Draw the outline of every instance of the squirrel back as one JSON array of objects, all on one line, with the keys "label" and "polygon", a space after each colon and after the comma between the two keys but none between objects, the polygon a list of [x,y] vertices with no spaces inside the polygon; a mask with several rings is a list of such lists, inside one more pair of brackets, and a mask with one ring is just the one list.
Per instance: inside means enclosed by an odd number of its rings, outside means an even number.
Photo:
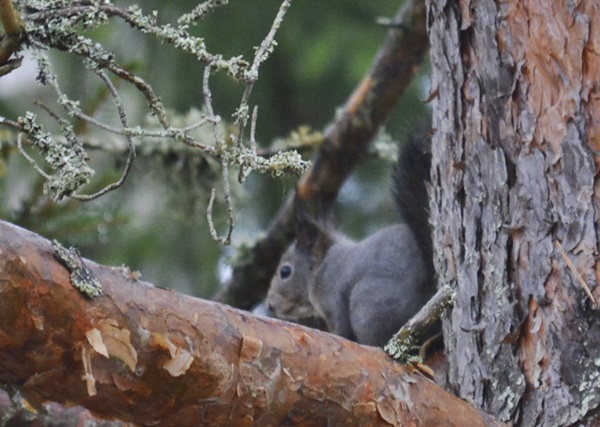
[{"label": "squirrel back", "polygon": [[428,199],[427,186],[430,170],[429,141],[419,133],[404,145],[394,172],[394,194],[401,215],[405,223],[387,227],[359,242],[355,242],[311,218],[301,206],[297,205],[296,240],[284,254],[273,278],[267,298],[267,306],[277,317],[302,323],[304,319],[317,317],[323,319],[329,331],[360,343],[372,345],[383,345],[413,315],[423,306],[434,292],[431,244],[428,220]]}]

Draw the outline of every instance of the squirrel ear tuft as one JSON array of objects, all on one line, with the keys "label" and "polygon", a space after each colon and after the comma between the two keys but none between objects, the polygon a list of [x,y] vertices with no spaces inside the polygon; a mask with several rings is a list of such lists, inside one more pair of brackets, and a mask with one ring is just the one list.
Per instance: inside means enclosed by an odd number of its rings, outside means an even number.
[{"label": "squirrel ear tuft", "polygon": [[296,228],[296,248],[300,251],[313,256],[319,262],[324,258],[327,252],[333,243],[333,237],[330,231],[324,226],[318,223],[314,216],[310,214],[309,209],[303,201],[296,197],[295,204]]},{"label": "squirrel ear tuft", "polygon": [[323,232],[320,226],[310,219],[305,217],[303,218],[297,218],[296,225],[296,245],[298,249],[307,252],[313,252],[315,246],[320,239],[320,236]]}]

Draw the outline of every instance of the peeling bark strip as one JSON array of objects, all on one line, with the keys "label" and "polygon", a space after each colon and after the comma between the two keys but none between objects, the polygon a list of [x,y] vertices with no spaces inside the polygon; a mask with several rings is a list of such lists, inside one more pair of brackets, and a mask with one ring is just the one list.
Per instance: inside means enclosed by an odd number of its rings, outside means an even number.
[{"label": "peeling bark strip", "polygon": [[600,323],[575,275],[570,270],[554,242],[560,241],[578,274],[587,282],[595,299],[600,297],[598,256],[600,189],[598,177],[600,136],[600,4],[597,0],[557,1],[428,0],[433,86],[439,95],[434,113],[433,166],[434,199],[430,210],[434,227],[435,265],[442,284],[450,284],[457,292],[456,304],[444,328],[450,366],[449,381],[458,394],[501,419],[523,426],[556,426],[592,423],[589,417],[600,408],[600,377],[597,364],[600,345]]},{"label": "peeling bark strip", "polygon": [[380,349],[362,346],[332,335],[271,319],[258,318],[223,305],[186,296],[136,281],[128,269],[104,267],[86,260],[87,265],[103,284],[104,296],[91,300],[72,287],[67,269],[54,258],[50,241],[0,220],[0,382],[16,385],[31,402],[53,401],[76,403],[105,416],[142,424],[187,426],[210,425],[231,426],[326,425],[350,426],[427,425],[470,426],[499,425],[464,402],[448,394],[410,368],[393,362]]}]

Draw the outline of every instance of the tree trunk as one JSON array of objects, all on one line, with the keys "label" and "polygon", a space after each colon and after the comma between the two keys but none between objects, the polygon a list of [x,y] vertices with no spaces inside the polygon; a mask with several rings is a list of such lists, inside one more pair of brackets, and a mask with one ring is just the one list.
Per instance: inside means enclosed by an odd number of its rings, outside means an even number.
[{"label": "tree trunk", "polygon": [[96,278],[102,287],[103,296],[89,298],[74,288],[68,269],[57,258],[49,241],[0,220],[0,382],[16,385],[31,404],[39,405],[48,400],[85,406],[96,413],[144,425],[203,426],[309,426],[468,425],[473,426],[500,425],[465,402],[443,391],[415,368],[394,363],[381,349],[363,346],[329,334],[272,319],[258,318],[227,306],[186,296],[141,282],[126,268],[109,268],[79,259],[79,268],[87,268],[87,278]]},{"label": "tree trunk", "polygon": [[[457,394],[501,419],[525,426],[593,425],[600,401],[600,325],[597,308],[573,270],[581,275],[597,301],[600,295],[596,282],[600,271],[596,259],[599,236],[598,211],[600,191],[596,178],[600,140],[600,4],[595,0],[567,1],[466,1],[428,0],[434,94],[438,95],[434,110],[433,169],[434,197],[431,207],[436,256],[435,262],[441,284],[450,284],[457,292],[456,304],[447,317],[445,337],[450,366],[449,385]],[[561,252],[561,246],[574,266],[570,268]]]}]

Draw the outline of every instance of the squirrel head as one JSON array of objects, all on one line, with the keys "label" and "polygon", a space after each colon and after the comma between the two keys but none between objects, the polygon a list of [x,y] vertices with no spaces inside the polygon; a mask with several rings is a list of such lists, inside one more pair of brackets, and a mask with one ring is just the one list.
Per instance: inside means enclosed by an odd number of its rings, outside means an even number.
[{"label": "squirrel head", "polygon": [[333,236],[327,229],[304,217],[297,219],[296,228],[296,240],[283,255],[272,279],[266,301],[269,310],[274,313],[276,317],[287,320],[300,321],[306,318],[318,316],[308,297],[308,291],[316,270],[323,260],[329,248],[333,243]]},{"label": "squirrel head", "polygon": [[311,317],[315,315],[314,308],[308,299],[308,283],[314,267],[309,257],[304,256],[297,248],[294,243],[283,255],[273,278],[272,278],[266,301],[268,308],[277,317],[285,320],[298,321],[301,319]]}]

